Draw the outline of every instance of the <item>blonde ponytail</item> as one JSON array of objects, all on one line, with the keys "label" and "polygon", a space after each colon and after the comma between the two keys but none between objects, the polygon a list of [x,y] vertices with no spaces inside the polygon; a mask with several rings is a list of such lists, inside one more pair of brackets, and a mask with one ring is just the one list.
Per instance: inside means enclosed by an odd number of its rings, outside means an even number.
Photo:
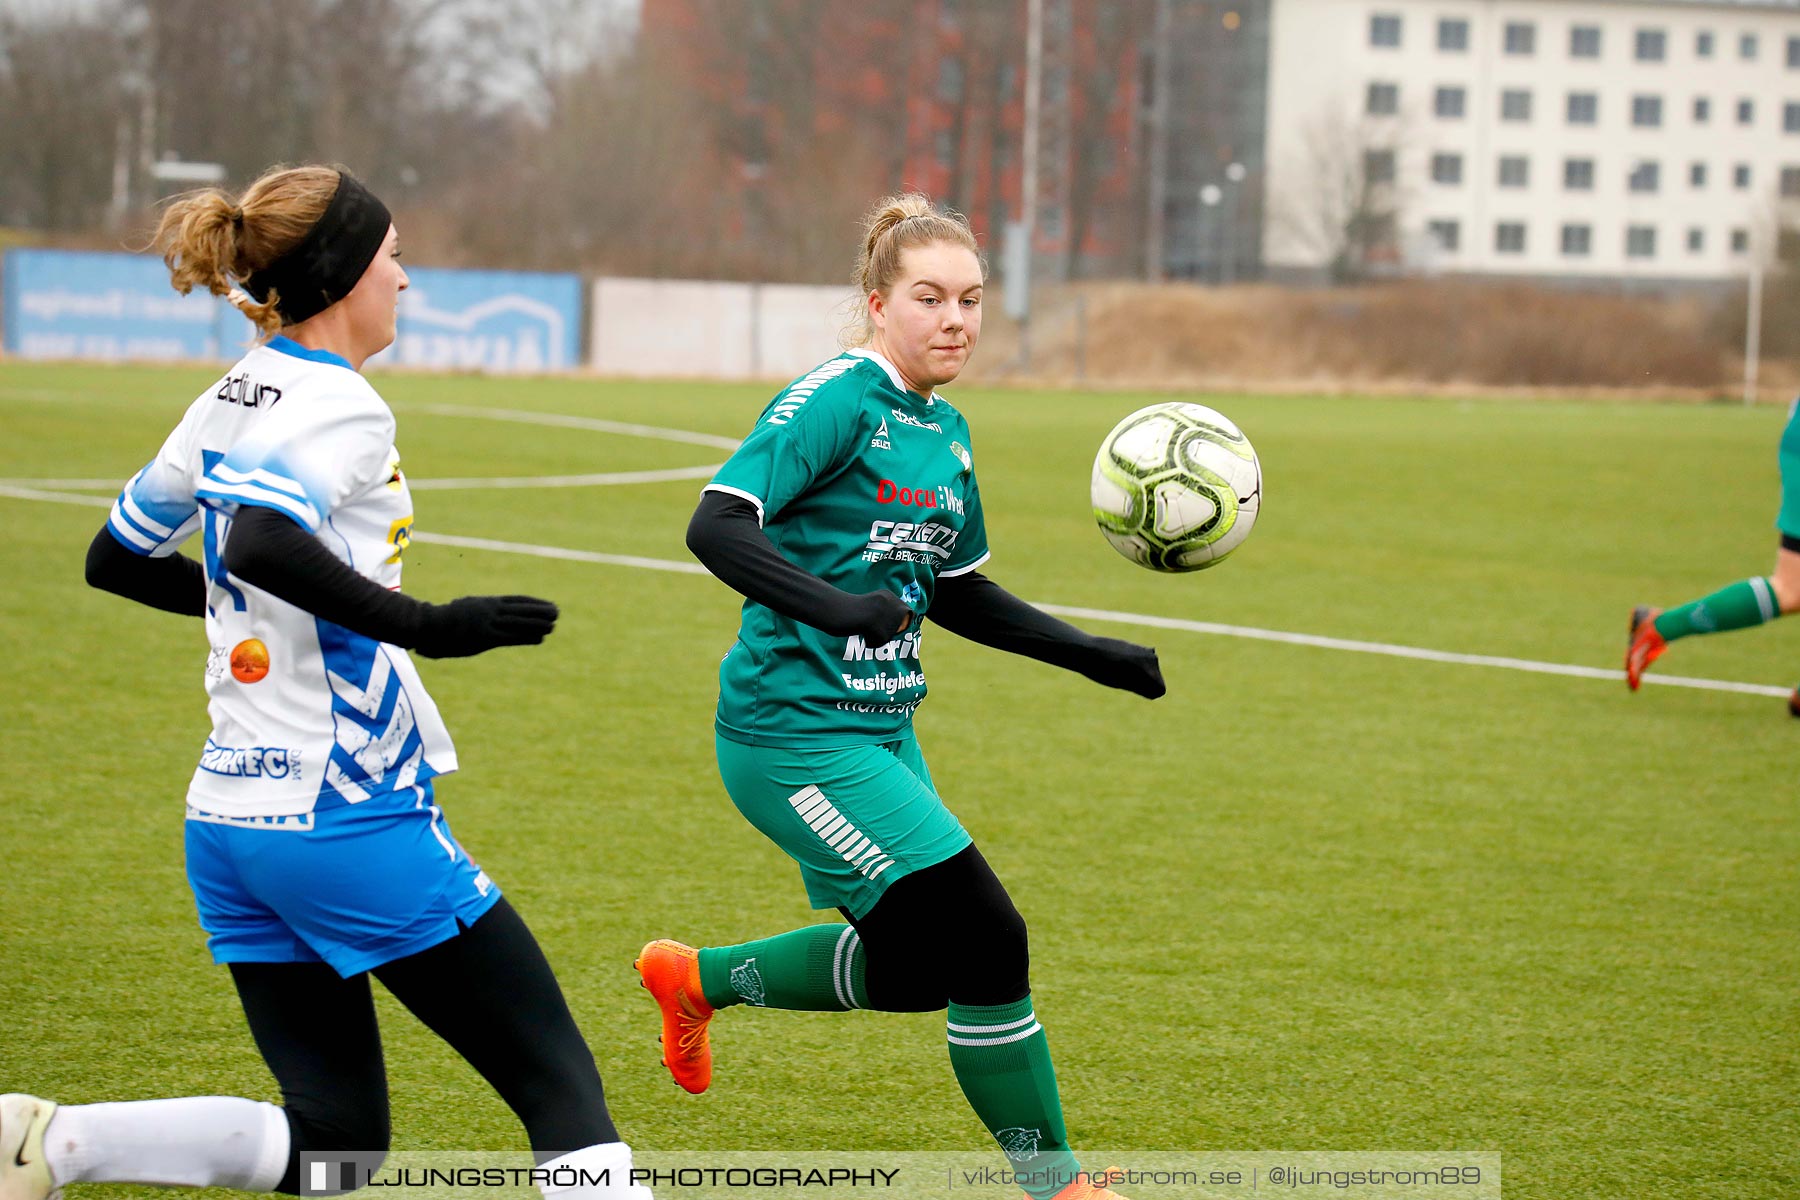
[{"label": "blonde ponytail", "polygon": [[278,295],[272,293],[260,304],[235,285],[269,265],[296,246],[323,215],[339,185],[340,169],[329,165],[271,169],[255,181],[238,199],[221,189],[208,188],[178,196],[164,210],[152,243],[169,268],[172,286],[184,296],[197,287],[230,300],[267,336],[279,332],[284,322],[277,311]]}]

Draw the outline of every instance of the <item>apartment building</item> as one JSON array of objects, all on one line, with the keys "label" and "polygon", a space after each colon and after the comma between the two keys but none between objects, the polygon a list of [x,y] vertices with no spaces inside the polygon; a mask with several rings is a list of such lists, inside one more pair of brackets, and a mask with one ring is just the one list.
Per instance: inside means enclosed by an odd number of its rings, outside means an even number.
[{"label": "apartment building", "polygon": [[1268,217],[1263,230],[1264,259],[1275,276],[1320,273],[1345,254],[1360,268],[1676,283],[1727,280],[1769,252],[1784,204],[1800,209],[1800,1],[1698,0],[1278,0],[1273,4],[1268,93]]}]

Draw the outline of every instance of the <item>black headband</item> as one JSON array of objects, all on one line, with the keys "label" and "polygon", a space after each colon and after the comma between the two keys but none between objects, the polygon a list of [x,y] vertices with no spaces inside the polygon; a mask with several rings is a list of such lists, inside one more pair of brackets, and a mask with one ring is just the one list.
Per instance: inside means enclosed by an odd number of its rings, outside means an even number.
[{"label": "black headband", "polygon": [[287,324],[295,324],[316,315],[349,294],[379,251],[392,222],[384,204],[348,173],[340,173],[340,182],[324,214],[293,249],[242,281],[244,290],[260,303],[266,302],[272,290],[277,294],[277,310]]}]

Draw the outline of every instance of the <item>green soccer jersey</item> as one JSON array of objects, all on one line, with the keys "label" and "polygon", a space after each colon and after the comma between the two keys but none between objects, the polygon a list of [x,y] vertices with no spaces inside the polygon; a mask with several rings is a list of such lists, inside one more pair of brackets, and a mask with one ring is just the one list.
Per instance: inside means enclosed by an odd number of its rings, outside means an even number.
[{"label": "green soccer jersey", "polygon": [[927,690],[920,654],[922,615],[930,606],[937,578],[972,572],[989,557],[966,420],[945,401],[909,392],[891,363],[869,351],[853,349],[792,382],[763,411],[751,433],[706,488],[746,498],[757,506],[765,533],[781,555],[848,593],[890,590],[917,613],[906,631],[885,645],[867,645],[860,636],[836,637],[746,600],[737,640],[722,662],[717,727],[722,736],[749,744],[794,747],[846,746],[895,740],[906,731]]}]

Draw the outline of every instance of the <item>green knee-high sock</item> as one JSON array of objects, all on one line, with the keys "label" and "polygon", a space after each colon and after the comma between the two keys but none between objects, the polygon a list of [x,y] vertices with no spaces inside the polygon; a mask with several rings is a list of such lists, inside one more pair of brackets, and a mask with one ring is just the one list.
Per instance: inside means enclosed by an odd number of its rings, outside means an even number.
[{"label": "green knee-high sock", "polygon": [[702,991],[714,1009],[742,1003],[788,1010],[835,1011],[868,1007],[865,979],[866,956],[858,933],[848,924],[817,925],[729,947],[703,948],[698,952]]},{"label": "green knee-high sock", "polygon": [[1709,595],[1659,614],[1653,622],[1657,631],[1667,642],[1690,635],[1722,632],[1760,625],[1781,615],[1772,580],[1765,577],[1753,577],[1729,585]]},{"label": "green knee-high sock", "polygon": [[1036,1200],[1048,1200],[1075,1178],[1081,1167],[1069,1148],[1055,1075],[1045,1034],[1035,1018],[1030,994],[1016,1003],[997,1006],[948,1005],[949,1056],[958,1081],[971,1106],[1003,1150],[1020,1185]]}]

